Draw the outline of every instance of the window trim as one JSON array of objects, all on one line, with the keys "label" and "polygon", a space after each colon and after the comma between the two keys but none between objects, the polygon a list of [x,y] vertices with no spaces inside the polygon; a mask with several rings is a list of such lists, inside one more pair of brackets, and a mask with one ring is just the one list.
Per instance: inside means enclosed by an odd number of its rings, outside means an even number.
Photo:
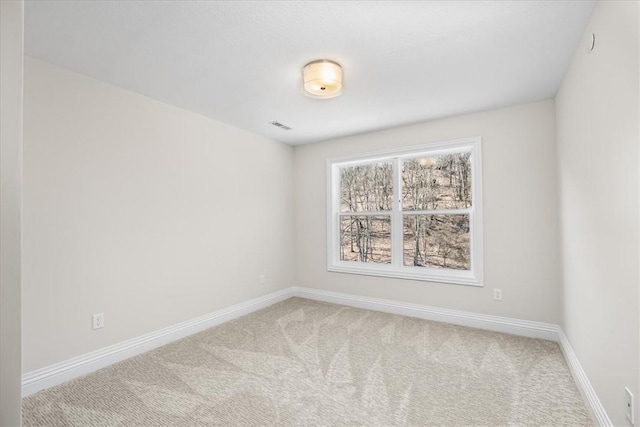
[{"label": "window trim", "polygon": [[[483,245],[481,137],[474,137],[457,140],[434,142],[405,148],[379,151],[327,159],[327,271],[356,274],[475,286],[483,286]],[[338,219],[340,215],[340,180],[339,167],[370,163],[378,161],[392,161],[394,169],[393,180],[394,210],[382,214],[391,216],[391,227],[403,227],[403,214],[415,211],[402,211],[400,195],[401,174],[395,172],[399,166],[400,159],[415,157],[421,155],[438,155],[458,152],[467,150],[471,151],[472,165],[472,207],[467,209],[445,210],[449,215],[462,210],[469,214],[470,232],[470,270],[440,269],[389,264],[361,263],[340,260],[340,229]],[[403,243],[403,233],[391,233],[392,260],[402,261]],[[355,214],[373,215],[373,211]]]}]

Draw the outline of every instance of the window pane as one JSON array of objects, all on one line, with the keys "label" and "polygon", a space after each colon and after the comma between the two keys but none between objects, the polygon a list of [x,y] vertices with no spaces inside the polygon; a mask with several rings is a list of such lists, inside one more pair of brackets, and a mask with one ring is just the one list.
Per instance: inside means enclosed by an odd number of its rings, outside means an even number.
[{"label": "window pane", "polygon": [[346,261],[353,261],[375,263],[391,263],[391,255],[390,216],[341,216],[341,260]]},{"label": "window pane", "polygon": [[436,156],[430,156],[404,160],[402,169],[403,193],[403,210],[424,210],[469,208],[472,202],[471,187],[471,152],[465,152]]},{"label": "window pane", "polygon": [[392,162],[380,162],[372,164],[352,166],[340,168],[341,200],[341,212],[378,211],[391,210],[393,193],[392,182]]},{"label": "window pane", "polygon": [[404,215],[404,266],[420,266],[434,268],[442,268],[464,270],[470,270],[470,236],[469,215]]}]

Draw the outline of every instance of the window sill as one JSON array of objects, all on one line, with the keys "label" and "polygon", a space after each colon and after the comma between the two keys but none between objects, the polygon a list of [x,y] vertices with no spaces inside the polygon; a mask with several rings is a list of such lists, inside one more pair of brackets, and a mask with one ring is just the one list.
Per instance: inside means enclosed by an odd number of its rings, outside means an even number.
[{"label": "window sill", "polygon": [[482,280],[475,276],[472,272],[466,271],[448,270],[443,274],[430,268],[427,272],[424,267],[407,267],[397,268],[387,265],[381,268],[374,266],[357,266],[351,265],[340,264],[336,265],[329,265],[326,270],[333,272],[393,278],[422,281],[439,283],[456,284],[461,285],[483,287]]}]

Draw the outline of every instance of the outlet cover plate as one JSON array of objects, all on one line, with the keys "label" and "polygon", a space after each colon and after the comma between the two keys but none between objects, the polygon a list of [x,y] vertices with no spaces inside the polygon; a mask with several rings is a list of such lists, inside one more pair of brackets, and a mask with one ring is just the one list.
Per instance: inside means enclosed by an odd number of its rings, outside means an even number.
[{"label": "outlet cover plate", "polygon": [[93,314],[92,319],[92,327],[95,331],[95,329],[99,329],[104,327],[104,315],[103,313],[99,313],[97,314]]}]

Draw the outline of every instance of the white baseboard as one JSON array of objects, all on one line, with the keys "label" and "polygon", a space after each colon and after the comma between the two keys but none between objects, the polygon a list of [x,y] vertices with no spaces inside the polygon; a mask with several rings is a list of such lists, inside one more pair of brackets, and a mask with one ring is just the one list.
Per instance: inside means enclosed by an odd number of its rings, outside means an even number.
[{"label": "white baseboard", "polygon": [[612,424],[588,379],[564,333],[558,325],[435,307],[302,287],[290,287],[151,333],[24,374],[22,378],[22,396],[25,397],[42,390],[62,383],[201,331],[269,306],[294,296],[349,306],[488,330],[535,338],[551,340],[558,342],[578,387],[585,398],[588,408],[601,427],[608,427]]},{"label": "white baseboard", "polygon": [[396,301],[321,290],[301,287],[294,287],[294,294],[300,297],[378,311],[447,323],[512,334],[527,337],[558,341],[558,334],[559,326],[551,324],[469,312]]},{"label": "white baseboard", "polygon": [[22,396],[26,397],[39,391],[68,381],[118,362],[132,357],[193,334],[277,303],[293,296],[291,288],[287,288],[196,318],[95,351],[66,360],[22,375]]},{"label": "white baseboard", "polygon": [[558,335],[558,341],[562,352],[577,385],[581,393],[587,404],[588,408],[599,425],[603,427],[613,427],[613,425],[595,392],[587,376],[575,354],[564,332],[560,329]]}]

